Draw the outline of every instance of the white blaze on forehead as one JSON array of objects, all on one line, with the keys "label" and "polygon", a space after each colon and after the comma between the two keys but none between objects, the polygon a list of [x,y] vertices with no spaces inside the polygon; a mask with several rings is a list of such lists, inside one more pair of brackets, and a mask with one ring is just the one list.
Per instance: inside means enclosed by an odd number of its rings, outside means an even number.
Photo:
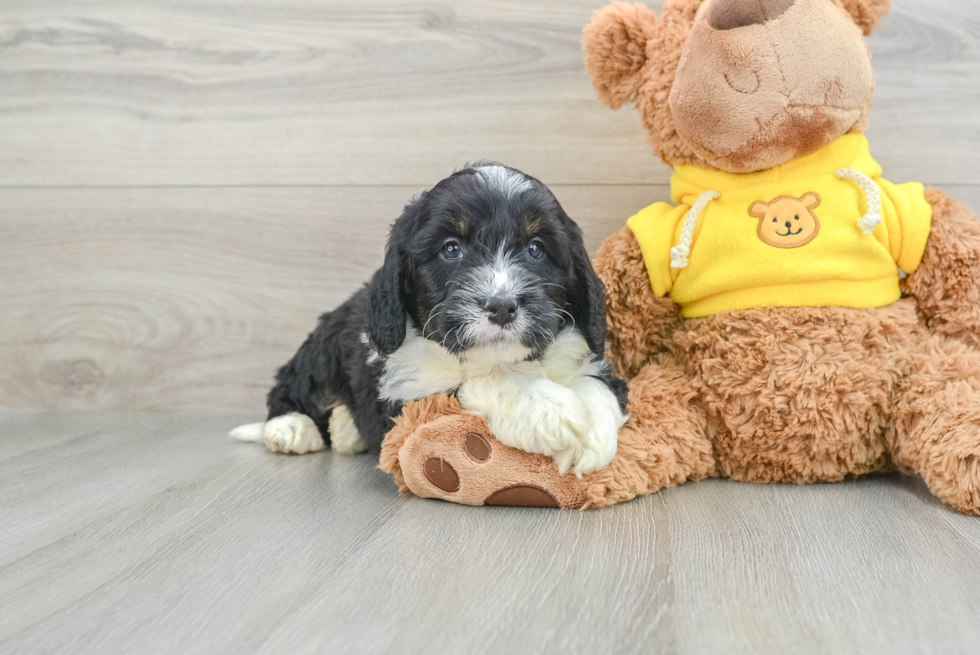
[{"label": "white blaze on forehead", "polygon": [[529,180],[519,173],[498,165],[478,167],[477,172],[487,186],[501,193],[509,198],[519,193],[530,190],[532,186]]},{"label": "white blaze on forehead", "polygon": [[490,266],[487,277],[490,284],[487,290],[487,296],[506,296],[518,294],[527,283],[526,276],[514,260],[504,249],[500,248]]}]

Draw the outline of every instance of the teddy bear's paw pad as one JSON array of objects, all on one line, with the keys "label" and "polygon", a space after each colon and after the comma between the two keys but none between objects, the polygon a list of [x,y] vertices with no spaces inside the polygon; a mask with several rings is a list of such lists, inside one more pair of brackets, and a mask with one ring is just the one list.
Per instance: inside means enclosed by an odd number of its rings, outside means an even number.
[{"label": "teddy bear's paw pad", "polygon": [[444,459],[436,457],[430,457],[423,463],[423,473],[427,480],[436,487],[446,492],[451,493],[458,491],[460,487],[459,477],[455,469],[447,462]]},{"label": "teddy bear's paw pad", "polygon": [[465,436],[463,444],[464,451],[471,460],[479,464],[486,463],[490,459],[492,452],[492,447],[489,441],[478,433],[470,432]]},{"label": "teddy bear's paw pad", "polygon": [[557,499],[550,493],[542,488],[530,485],[516,485],[494,492],[484,501],[484,505],[529,507],[561,508],[561,506]]}]

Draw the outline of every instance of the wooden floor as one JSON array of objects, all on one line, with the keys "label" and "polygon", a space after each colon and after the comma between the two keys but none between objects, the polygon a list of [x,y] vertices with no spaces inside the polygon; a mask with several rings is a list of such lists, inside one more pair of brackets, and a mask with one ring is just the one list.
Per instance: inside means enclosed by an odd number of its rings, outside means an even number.
[{"label": "wooden floor", "polygon": [[[345,299],[380,264],[385,229],[409,198],[469,161],[494,158],[543,179],[583,228],[591,250],[638,209],[668,197],[669,172],[651,155],[635,111],[610,112],[596,102],[581,60],[580,31],[602,0],[1,0],[0,16],[0,653],[709,653],[980,653],[980,522],[940,505],[917,479],[889,476],[829,486],[775,487],[708,481],[593,513],[465,507],[401,496],[369,457],[278,456],[224,439],[228,427],[259,418],[273,371],[297,348],[318,314]],[[868,136],[888,178],[937,186],[980,209],[980,4],[963,0],[895,0],[896,9],[870,41],[878,93]]]},{"label": "wooden floor", "polygon": [[587,512],[509,508],[474,509],[400,495],[369,456],[276,456],[253,444],[230,444],[221,437],[225,428],[249,417],[216,418],[82,413],[42,413],[9,410],[0,414],[0,478],[3,482],[0,541],[0,652],[5,653],[589,653],[976,653],[980,637],[980,521],[941,506],[916,479],[896,476],[823,486],[756,486],[717,480],[691,484],[606,510]]}]

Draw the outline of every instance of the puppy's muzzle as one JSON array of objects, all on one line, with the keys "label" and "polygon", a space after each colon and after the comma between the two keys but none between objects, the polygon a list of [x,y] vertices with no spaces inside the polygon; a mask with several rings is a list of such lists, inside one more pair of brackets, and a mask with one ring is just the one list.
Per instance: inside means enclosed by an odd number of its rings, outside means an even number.
[{"label": "puppy's muzzle", "polygon": [[498,296],[494,296],[487,299],[483,305],[483,311],[489,321],[498,326],[503,327],[514,321],[518,313],[519,305],[516,299],[512,297]]}]

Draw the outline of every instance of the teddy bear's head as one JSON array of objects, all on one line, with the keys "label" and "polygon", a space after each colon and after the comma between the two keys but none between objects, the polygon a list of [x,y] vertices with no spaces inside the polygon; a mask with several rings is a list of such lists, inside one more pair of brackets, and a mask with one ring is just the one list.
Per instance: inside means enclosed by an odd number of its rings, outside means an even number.
[{"label": "teddy bear's head", "polygon": [[667,0],[660,17],[641,4],[615,3],[597,12],[583,35],[587,68],[601,101],[615,110],[628,101],[637,104],[654,151],[669,164],[691,164],[738,173],[764,170],[816,151],[849,132],[864,132],[874,90],[874,79],[864,35],[869,35],[891,6],[891,0]]}]

